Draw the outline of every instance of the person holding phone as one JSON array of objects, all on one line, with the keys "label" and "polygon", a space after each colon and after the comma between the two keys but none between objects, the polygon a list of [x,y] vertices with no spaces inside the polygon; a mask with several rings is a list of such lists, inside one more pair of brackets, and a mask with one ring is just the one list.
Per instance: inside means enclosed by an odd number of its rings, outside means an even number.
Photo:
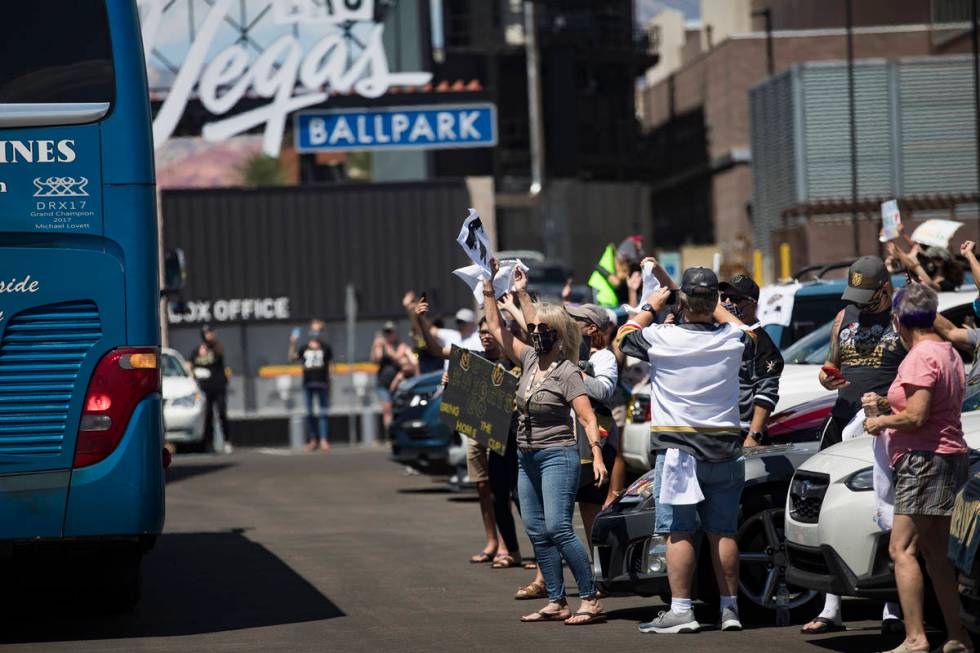
[{"label": "person holding phone", "polygon": [[[847,306],[837,314],[832,327],[828,356],[819,373],[819,380],[825,389],[838,391],[838,397],[823,429],[820,448],[824,449],[841,441],[844,428],[862,409],[862,397],[867,393],[886,395],[906,354],[906,349],[893,325],[892,314],[893,287],[885,262],[877,256],[864,256],[855,261],[848,270],[848,285],[841,297]],[[843,630],[840,597],[828,593],[822,612],[800,630],[805,634],[820,634]],[[900,620],[898,607],[894,604],[886,604],[883,616],[882,633],[887,634],[904,628]]]},{"label": "person holding phone", "polygon": [[231,434],[227,414],[227,394],[228,380],[225,369],[224,348],[215,331],[208,323],[201,327],[201,342],[188,356],[190,370],[206,399],[204,434],[205,446],[208,451],[215,451],[214,415],[216,411],[224,440],[224,453],[232,453]]}]

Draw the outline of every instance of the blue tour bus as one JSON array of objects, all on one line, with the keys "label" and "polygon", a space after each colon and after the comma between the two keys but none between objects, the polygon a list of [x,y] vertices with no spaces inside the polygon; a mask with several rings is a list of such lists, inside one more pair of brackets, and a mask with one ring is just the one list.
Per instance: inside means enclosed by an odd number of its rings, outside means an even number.
[{"label": "blue tour bus", "polygon": [[34,0],[6,3],[0,29],[0,562],[16,570],[24,565],[15,562],[46,554],[87,571],[123,607],[138,600],[140,561],[162,530],[164,519],[164,484],[159,359],[159,289],[155,188],[150,112],[138,14],[134,0]]}]

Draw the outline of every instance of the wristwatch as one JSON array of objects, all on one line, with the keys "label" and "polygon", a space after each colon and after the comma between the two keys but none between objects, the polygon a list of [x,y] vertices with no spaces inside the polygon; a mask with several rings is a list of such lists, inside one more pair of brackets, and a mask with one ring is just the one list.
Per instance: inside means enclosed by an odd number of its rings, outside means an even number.
[{"label": "wristwatch", "polygon": [[753,431],[749,431],[748,437],[755,441],[758,445],[761,442],[764,436],[763,432]]},{"label": "wristwatch", "polygon": [[653,314],[657,313],[656,312],[650,303],[645,303],[640,307],[640,311],[643,312],[647,312]]}]

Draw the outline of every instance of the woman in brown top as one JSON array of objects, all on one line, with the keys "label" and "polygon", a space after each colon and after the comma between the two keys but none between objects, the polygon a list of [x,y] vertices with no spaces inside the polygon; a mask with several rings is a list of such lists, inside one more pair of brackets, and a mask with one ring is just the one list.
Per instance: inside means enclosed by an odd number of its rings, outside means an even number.
[{"label": "woman in brown top", "polygon": [[[503,327],[491,280],[485,280],[484,289],[487,326],[511,359],[521,361],[522,373],[517,389],[519,478],[518,485],[522,517],[548,591],[549,603],[539,611],[522,617],[523,622],[534,622],[563,620],[568,626],[592,623],[603,618],[602,607],[597,599],[589,557],[573,530],[572,519],[580,472],[580,458],[572,422],[572,410],[583,426],[593,450],[593,467],[596,483],[603,486],[609,478],[602,460],[600,435],[581,372],[576,365],[581,335],[578,327],[562,307],[545,304],[537,305],[534,316],[525,311],[532,348],[518,341]],[[575,578],[582,601],[579,609],[573,616],[567,605],[561,558],[567,562]]]}]

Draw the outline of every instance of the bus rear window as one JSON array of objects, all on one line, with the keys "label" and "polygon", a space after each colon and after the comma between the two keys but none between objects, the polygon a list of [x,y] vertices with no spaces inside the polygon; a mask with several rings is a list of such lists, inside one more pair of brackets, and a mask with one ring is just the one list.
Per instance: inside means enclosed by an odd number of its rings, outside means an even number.
[{"label": "bus rear window", "polygon": [[3,18],[0,22],[0,103],[60,103],[111,102],[114,95],[114,79],[111,46],[105,0],[20,0],[4,3]]}]

